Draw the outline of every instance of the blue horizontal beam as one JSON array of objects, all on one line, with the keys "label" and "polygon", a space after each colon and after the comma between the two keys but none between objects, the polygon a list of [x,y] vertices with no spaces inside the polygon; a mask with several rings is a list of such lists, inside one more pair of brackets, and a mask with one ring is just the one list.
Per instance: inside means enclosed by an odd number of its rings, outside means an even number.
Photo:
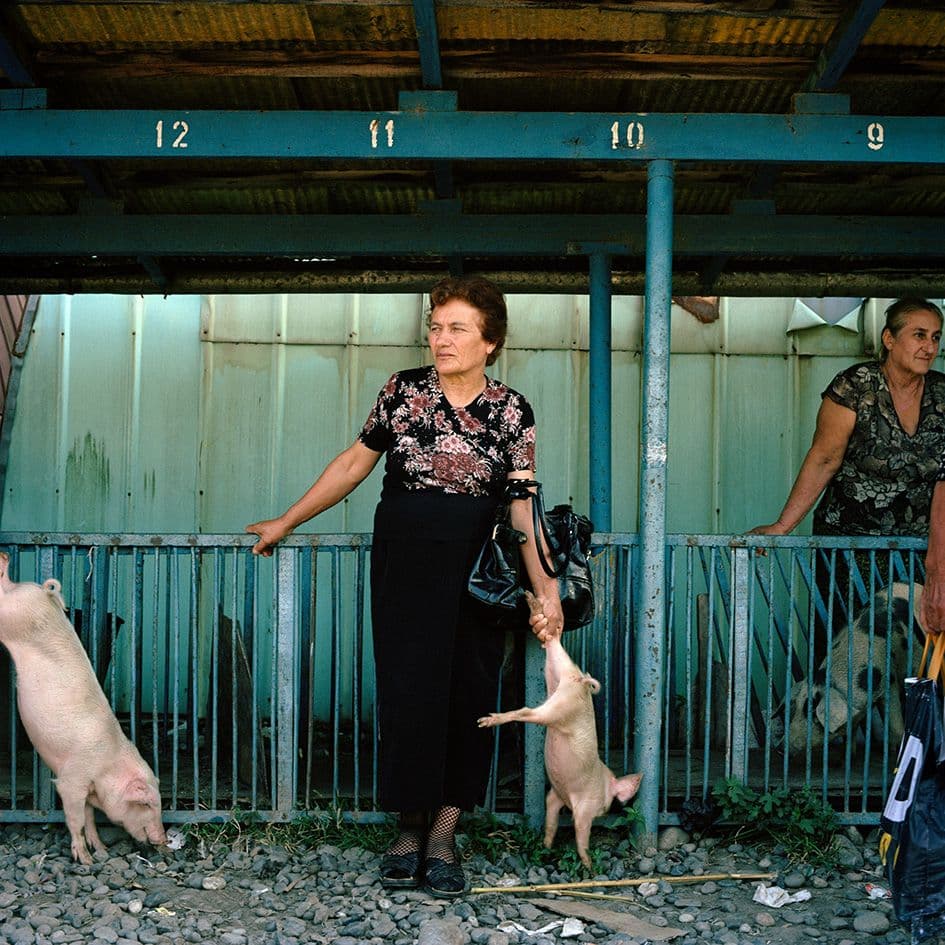
[{"label": "blue horizontal beam", "polygon": [[[507,254],[549,256],[609,254],[642,254],[645,249],[645,216],[623,215],[477,215],[448,214],[412,215],[155,215],[83,214],[71,216],[0,216],[0,256],[230,255],[279,256],[462,255]],[[678,257],[720,254],[834,256],[840,251],[851,256],[945,257],[940,220],[934,218],[746,215],[681,215],[675,218],[674,254]]]},{"label": "blue horizontal beam", "polygon": [[[0,548],[19,546],[35,550],[57,546],[63,547],[92,545],[119,548],[233,548],[249,548],[258,541],[257,537],[243,532],[203,534],[177,533],[125,533],[30,531],[0,531]],[[766,536],[743,533],[729,534],[669,533],[665,536],[667,548],[703,547],[708,548],[753,548],[882,550],[921,551],[928,545],[925,539],[902,536]],[[372,532],[359,533],[291,534],[279,543],[285,547],[316,547],[335,546],[355,548],[372,544]],[[639,546],[639,534],[630,532],[594,532],[591,543],[597,547],[614,546],[634,548]]]},{"label": "blue horizontal beam", "polygon": [[627,161],[674,160],[945,164],[945,118],[802,114],[789,115],[446,112],[419,108],[395,112],[75,110],[0,110],[0,158],[174,159],[207,158],[418,160],[562,160]]}]

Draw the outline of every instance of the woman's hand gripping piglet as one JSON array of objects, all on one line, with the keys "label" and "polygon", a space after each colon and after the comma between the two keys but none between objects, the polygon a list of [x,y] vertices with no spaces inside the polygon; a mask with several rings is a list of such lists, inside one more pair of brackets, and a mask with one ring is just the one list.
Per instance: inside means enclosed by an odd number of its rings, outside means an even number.
[{"label": "woman's hand gripping piglet", "polygon": [[544,611],[542,604],[532,593],[525,591],[530,611],[529,621],[532,631],[544,647],[552,640],[556,639],[560,640],[560,631],[556,633]]},{"label": "woman's hand gripping piglet", "polygon": [[[643,774],[637,773],[618,778],[603,764],[598,755],[597,734],[592,695],[600,690],[600,684],[573,663],[556,635],[543,640],[546,656],[545,675],[548,698],[538,707],[491,714],[478,720],[479,727],[491,727],[511,721],[530,722],[546,726],[545,765],[551,788],[547,794],[544,845],[550,849],[557,830],[560,812],[566,806],[572,811],[577,851],[584,865],[590,868],[589,839],[593,819],[607,812],[614,798],[625,804],[636,794]],[[534,632],[541,640],[540,604],[531,594],[527,594]]]}]

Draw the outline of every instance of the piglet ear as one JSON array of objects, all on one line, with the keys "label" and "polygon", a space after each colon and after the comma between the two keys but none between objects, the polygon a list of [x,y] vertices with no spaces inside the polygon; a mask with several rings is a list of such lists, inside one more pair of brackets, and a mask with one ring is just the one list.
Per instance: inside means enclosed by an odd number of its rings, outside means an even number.
[{"label": "piglet ear", "polygon": [[125,797],[128,802],[141,804],[147,806],[156,807],[160,807],[160,796],[156,788],[151,785],[144,778],[135,778],[128,782],[127,788],[125,792]]},{"label": "piglet ear", "polygon": [[43,585],[43,588],[46,592],[49,598],[64,611],[66,610],[64,600],[61,593],[61,585],[59,581],[51,578],[46,580]]},{"label": "piglet ear", "polygon": [[615,786],[614,795],[620,802],[625,804],[635,796],[639,788],[642,778],[642,773],[634,773],[615,780]]}]

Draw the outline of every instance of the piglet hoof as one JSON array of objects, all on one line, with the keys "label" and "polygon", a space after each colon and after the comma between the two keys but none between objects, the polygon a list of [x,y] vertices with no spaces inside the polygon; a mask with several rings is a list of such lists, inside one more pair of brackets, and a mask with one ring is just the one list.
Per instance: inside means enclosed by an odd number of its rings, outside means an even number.
[{"label": "piglet hoof", "polygon": [[92,865],[94,861],[87,848],[83,845],[79,845],[77,842],[73,841],[71,848],[72,855],[74,860],[84,865]]}]

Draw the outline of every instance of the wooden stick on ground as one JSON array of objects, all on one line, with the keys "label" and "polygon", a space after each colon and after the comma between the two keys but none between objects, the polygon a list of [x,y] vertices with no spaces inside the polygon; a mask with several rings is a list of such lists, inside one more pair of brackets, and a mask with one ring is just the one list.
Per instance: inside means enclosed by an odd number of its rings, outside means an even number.
[{"label": "wooden stick on ground", "polygon": [[720,873],[712,874],[677,876],[653,876],[630,879],[592,881],[500,887],[473,887],[469,893],[508,893],[554,891],[569,889],[582,889],[604,887],[630,887],[663,881],[671,883],[702,883],[711,881],[726,880],[756,881],[774,879],[777,873]]},{"label": "wooden stick on ground", "polygon": [[623,903],[630,903],[637,907],[650,911],[650,907],[643,904],[640,900],[631,898],[627,896],[621,896],[587,892],[579,890],[548,890],[552,895],[559,896],[570,896],[572,897]]}]

